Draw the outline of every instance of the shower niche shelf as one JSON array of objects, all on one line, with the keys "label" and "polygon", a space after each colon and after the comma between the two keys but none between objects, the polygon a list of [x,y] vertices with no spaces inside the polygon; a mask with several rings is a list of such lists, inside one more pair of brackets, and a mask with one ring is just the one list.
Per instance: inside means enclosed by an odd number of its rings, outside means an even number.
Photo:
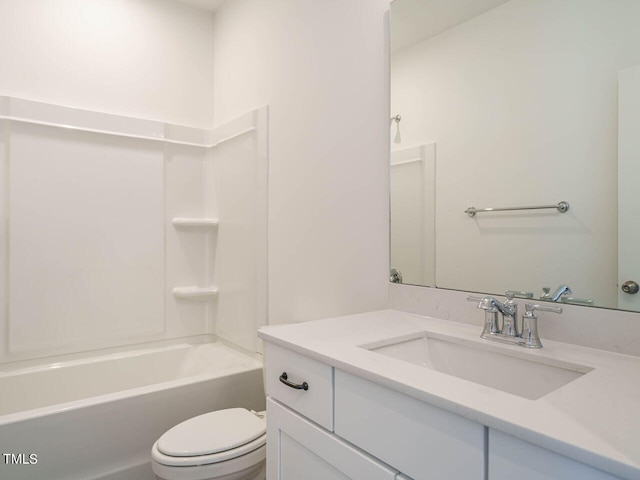
[{"label": "shower niche shelf", "polygon": [[209,287],[186,286],[184,287],[174,287],[172,291],[175,298],[188,300],[191,299],[195,300],[200,299],[209,299],[218,296],[218,288],[213,286]]},{"label": "shower niche shelf", "polygon": [[217,218],[203,218],[181,217],[173,217],[172,222],[173,226],[177,229],[212,229],[217,227],[219,222]]}]

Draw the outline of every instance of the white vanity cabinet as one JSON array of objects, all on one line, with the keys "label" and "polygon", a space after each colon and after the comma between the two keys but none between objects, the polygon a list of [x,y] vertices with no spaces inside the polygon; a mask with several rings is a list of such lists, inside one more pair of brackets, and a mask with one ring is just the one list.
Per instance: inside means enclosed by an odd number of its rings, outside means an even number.
[{"label": "white vanity cabinet", "polygon": [[[414,480],[447,479],[483,480],[485,476],[485,427],[456,415],[303,356],[268,342],[265,348],[268,433],[267,442],[267,480]],[[285,371],[292,386],[288,386],[279,379]],[[295,387],[307,384],[307,390]]]},{"label": "white vanity cabinet", "polygon": [[[267,342],[265,347],[267,407],[267,480],[574,480],[621,480],[612,475],[483,425],[395,390]],[[279,381],[285,371],[291,386]],[[293,388],[306,382],[308,390]]]},{"label": "white vanity cabinet", "polygon": [[[385,478],[400,480],[640,480],[640,418],[637,414],[639,386],[628,379],[640,377],[640,359],[553,341],[541,350],[529,351],[514,345],[494,345],[479,338],[479,330],[474,326],[388,310],[304,323],[263,327],[258,334],[265,342],[266,388],[270,409],[278,412],[268,417],[270,437],[267,450],[270,480],[299,476],[294,480],[310,480],[298,470],[305,464],[326,463],[323,478],[380,478],[363,469],[374,469]],[[509,391],[505,382],[535,384],[542,389],[554,377],[546,366],[581,375],[533,399]],[[460,373],[463,369],[486,372],[478,382],[467,380]],[[444,364],[455,364],[457,370],[448,376]],[[440,348],[445,340],[461,348]],[[283,372],[287,372],[289,386],[279,380]],[[529,364],[546,367],[532,373]],[[614,408],[601,408],[614,398]],[[307,382],[308,390],[292,388]],[[467,350],[484,353],[467,357]]]},{"label": "white vanity cabinet", "polygon": [[619,480],[619,478],[550,451],[536,446],[496,430],[489,428],[489,480],[546,480],[569,479],[592,480]]}]

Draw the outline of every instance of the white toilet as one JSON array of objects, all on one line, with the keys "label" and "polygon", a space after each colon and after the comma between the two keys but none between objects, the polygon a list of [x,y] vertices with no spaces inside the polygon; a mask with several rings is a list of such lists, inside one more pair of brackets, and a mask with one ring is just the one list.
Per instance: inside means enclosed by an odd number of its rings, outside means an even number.
[{"label": "white toilet", "polygon": [[265,480],[266,438],[266,423],[265,414],[252,412],[242,408],[234,408],[212,412],[189,419],[175,426],[162,435],[154,444],[152,450],[152,468],[158,480]]}]

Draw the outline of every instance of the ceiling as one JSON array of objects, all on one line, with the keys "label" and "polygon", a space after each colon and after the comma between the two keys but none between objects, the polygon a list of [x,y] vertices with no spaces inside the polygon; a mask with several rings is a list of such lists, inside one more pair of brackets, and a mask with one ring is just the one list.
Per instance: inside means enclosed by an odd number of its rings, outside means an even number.
[{"label": "ceiling", "polygon": [[394,0],[391,4],[390,18],[391,22],[391,53],[394,53],[420,41],[438,34],[455,26],[465,22],[485,12],[505,3],[510,0]]},{"label": "ceiling", "polygon": [[[391,4],[391,53],[394,53],[418,42],[438,34],[457,25],[465,22],[510,0],[394,0]],[[226,0],[176,0],[182,3],[213,13],[217,11]]]},{"label": "ceiling", "polygon": [[204,10],[211,12],[217,11],[221,5],[226,1],[224,0],[176,0],[179,2],[185,4]]}]

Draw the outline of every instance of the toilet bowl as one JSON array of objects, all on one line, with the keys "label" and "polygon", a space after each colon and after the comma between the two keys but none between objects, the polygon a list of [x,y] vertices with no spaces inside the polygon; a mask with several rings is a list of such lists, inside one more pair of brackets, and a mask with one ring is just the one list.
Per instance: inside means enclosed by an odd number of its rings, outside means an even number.
[{"label": "toilet bowl", "polygon": [[189,419],[171,428],[156,441],[152,449],[152,469],[158,480],[265,480],[266,439],[266,422],[263,414],[252,412],[240,407],[212,412]]}]

